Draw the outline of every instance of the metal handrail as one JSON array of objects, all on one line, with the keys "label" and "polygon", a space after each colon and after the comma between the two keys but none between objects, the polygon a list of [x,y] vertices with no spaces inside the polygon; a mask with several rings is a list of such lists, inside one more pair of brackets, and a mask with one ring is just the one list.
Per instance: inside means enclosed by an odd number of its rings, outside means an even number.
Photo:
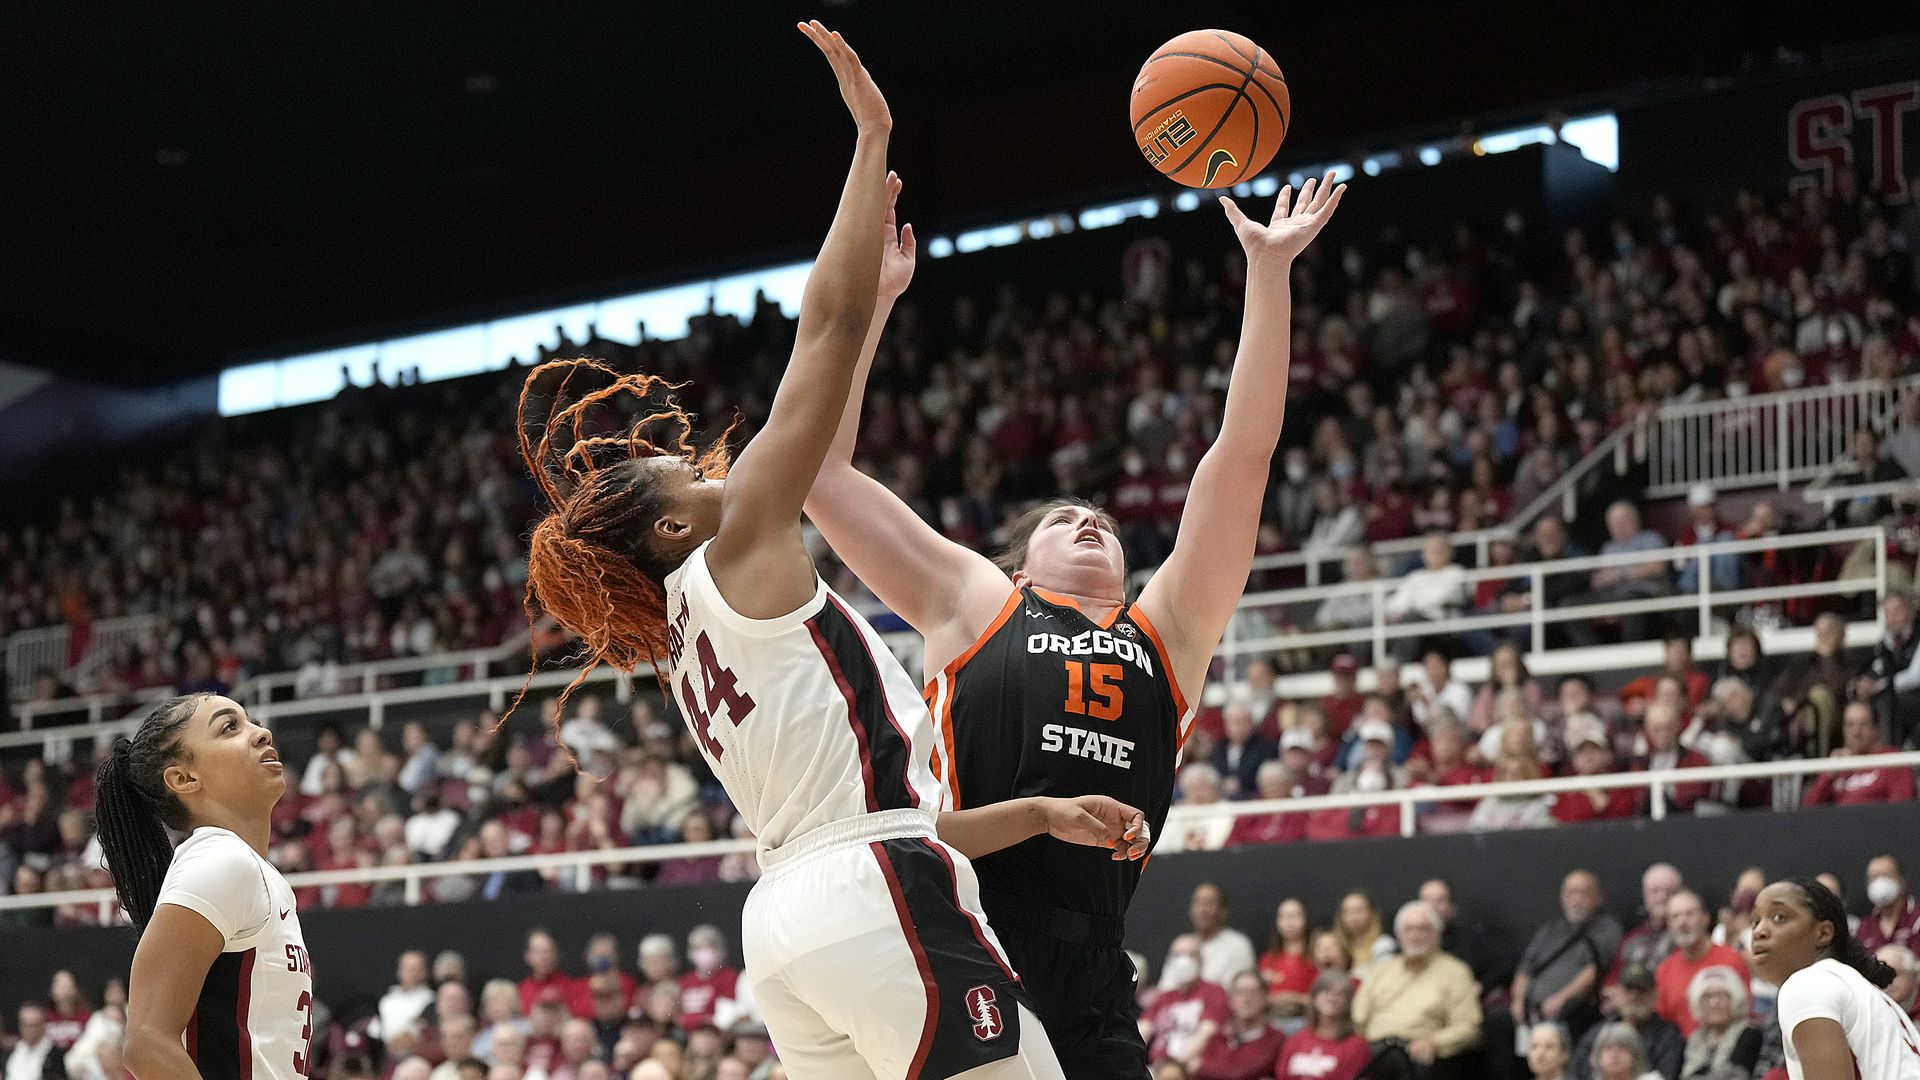
[{"label": "metal handrail", "polygon": [[[1174,807],[1162,832],[1162,839],[1197,824],[1257,815],[1390,806],[1400,806],[1403,836],[1415,835],[1419,804],[1608,789],[1645,787],[1651,790],[1650,816],[1659,821],[1666,817],[1665,786],[1858,771],[1867,768],[1920,768],[1920,751],[1797,760],[1445,786],[1428,785],[1385,791]],[[295,873],[286,877],[293,888],[399,881],[408,882],[409,903],[418,903],[420,882],[445,877],[535,870],[657,863],[676,859],[746,854],[756,851],[755,841],[740,839],[611,849]],[[0,897],[0,911],[112,902],[116,895],[107,888]],[[1162,854],[1178,854],[1180,848],[1170,848]]]}]

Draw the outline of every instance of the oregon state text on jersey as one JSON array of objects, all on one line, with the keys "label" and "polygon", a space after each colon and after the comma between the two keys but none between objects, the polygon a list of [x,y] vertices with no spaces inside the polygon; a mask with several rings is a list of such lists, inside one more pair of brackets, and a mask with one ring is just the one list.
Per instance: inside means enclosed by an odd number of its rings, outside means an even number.
[{"label": "oregon state text on jersey", "polygon": [[[1014,590],[992,624],[970,648],[935,676],[926,693],[941,735],[935,759],[945,784],[946,810],[1029,796],[1104,794],[1141,809],[1157,835],[1171,805],[1175,761],[1194,716],[1169,669],[1159,634],[1143,613],[1127,604],[1101,624],[1089,618],[1068,598],[1029,586]],[[1041,836],[973,861],[985,891],[1051,897],[1059,907],[1094,914],[1121,915],[1145,861],[1113,862],[1108,852]]]}]

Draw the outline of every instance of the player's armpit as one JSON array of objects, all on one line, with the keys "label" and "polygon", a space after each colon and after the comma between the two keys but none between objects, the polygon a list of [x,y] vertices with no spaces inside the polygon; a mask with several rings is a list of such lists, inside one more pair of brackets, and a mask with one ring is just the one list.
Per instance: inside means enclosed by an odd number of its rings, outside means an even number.
[{"label": "player's armpit", "polygon": [[1804,1080],[1852,1080],[1856,1075],[1853,1055],[1841,1026],[1832,1019],[1821,1017],[1803,1020],[1795,1026],[1790,1036],[1800,1059]]}]

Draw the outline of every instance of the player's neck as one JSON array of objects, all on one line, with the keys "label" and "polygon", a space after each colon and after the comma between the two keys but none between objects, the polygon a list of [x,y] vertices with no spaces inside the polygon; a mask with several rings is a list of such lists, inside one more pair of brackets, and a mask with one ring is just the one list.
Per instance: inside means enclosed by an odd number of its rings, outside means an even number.
[{"label": "player's neck", "polygon": [[217,806],[208,808],[198,819],[195,825],[220,828],[233,833],[239,837],[262,858],[267,858],[271,840],[271,817],[267,814],[245,814],[236,812],[224,807]]},{"label": "player's neck", "polygon": [[1070,588],[1053,589],[1042,586],[1035,586],[1045,591],[1069,599],[1085,614],[1096,619],[1124,605],[1124,600],[1106,596],[1093,595],[1090,591],[1082,591]]}]

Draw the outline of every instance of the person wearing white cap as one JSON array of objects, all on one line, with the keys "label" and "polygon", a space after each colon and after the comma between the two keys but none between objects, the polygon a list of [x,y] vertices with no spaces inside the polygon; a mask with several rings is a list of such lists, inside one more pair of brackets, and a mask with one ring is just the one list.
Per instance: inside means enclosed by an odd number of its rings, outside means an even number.
[{"label": "person wearing white cap", "polygon": [[[1689,524],[1674,540],[1678,546],[1691,546],[1733,540],[1735,535],[1719,519],[1716,508],[1717,494],[1711,486],[1697,483],[1690,490],[1687,498]],[[1719,553],[1708,558],[1712,588],[1717,591],[1739,588],[1739,557],[1733,554]],[[1696,592],[1699,588],[1700,559],[1685,556],[1674,559],[1678,588],[1681,593]]]},{"label": "person wearing white cap", "polygon": [[[1566,718],[1565,741],[1571,754],[1574,775],[1597,776],[1615,771],[1611,741],[1604,722],[1590,713],[1578,713]],[[1562,793],[1554,797],[1552,815],[1556,820],[1564,822],[1633,817],[1636,810],[1636,794],[1633,788],[1594,789]]]},{"label": "person wearing white cap", "polygon": [[[1347,771],[1334,781],[1332,794],[1371,793],[1406,788],[1407,780],[1404,770],[1392,764],[1394,733],[1393,726],[1382,719],[1368,717],[1355,726],[1355,735],[1359,748]],[[1399,816],[1398,806],[1368,807],[1363,813],[1356,814],[1351,826],[1353,832],[1360,835],[1382,835],[1397,832]]]}]

